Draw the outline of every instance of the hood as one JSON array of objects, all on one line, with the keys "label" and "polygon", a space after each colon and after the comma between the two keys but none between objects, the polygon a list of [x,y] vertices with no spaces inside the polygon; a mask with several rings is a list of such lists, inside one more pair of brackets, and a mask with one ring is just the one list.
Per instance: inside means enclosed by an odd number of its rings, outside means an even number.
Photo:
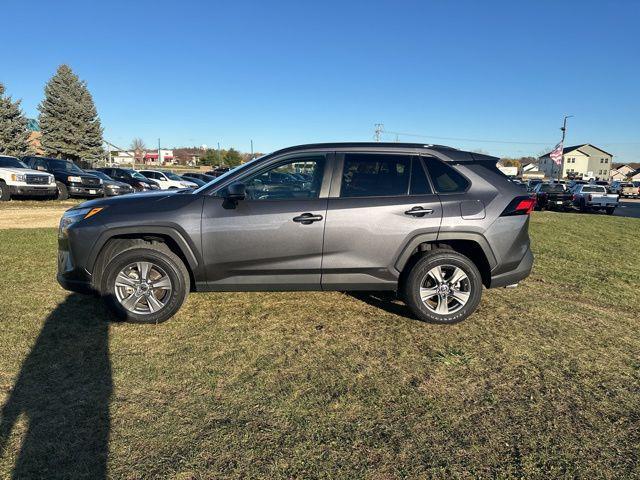
[{"label": "hood", "polygon": [[192,190],[158,190],[127,195],[101,198],[84,202],[73,208],[87,208],[112,206],[125,206],[128,204],[137,204],[146,203],[151,204],[160,202],[175,195],[189,195]]},{"label": "hood", "polygon": [[13,168],[0,168],[0,170],[5,171],[10,173],[21,174],[28,174],[33,175],[31,174],[38,175],[50,176],[52,175],[47,172],[45,172],[31,169]]}]

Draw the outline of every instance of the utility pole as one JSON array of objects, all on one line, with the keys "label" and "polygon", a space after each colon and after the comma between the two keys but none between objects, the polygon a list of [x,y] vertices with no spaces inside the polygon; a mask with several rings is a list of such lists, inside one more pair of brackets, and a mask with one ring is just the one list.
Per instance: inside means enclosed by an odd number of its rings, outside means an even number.
[{"label": "utility pole", "polygon": [[251,140],[251,159],[255,158],[254,157],[253,142],[252,138]]},{"label": "utility pole", "polygon": [[381,140],[381,135],[384,130],[384,125],[381,123],[377,123],[373,126],[375,126],[374,138],[376,142],[380,142]]},{"label": "utility pole", "polygon": [[[567,119],[573,117],[573,115],[565,115],[563,121],[563,125],[561,128],[562,134],[562,138],[561,143],[563,150],[564,148],[564,143],[566,135],[567,121]],[[562,176],[564,168],[564,154],[562,154],[562,159],[561,164],[559,167],[558,177],[558,181],[562,180]]]},{"label": "utility pole", "polygon": [[161,165],[161,145],[160,138],[158,138],[158,165]]}]

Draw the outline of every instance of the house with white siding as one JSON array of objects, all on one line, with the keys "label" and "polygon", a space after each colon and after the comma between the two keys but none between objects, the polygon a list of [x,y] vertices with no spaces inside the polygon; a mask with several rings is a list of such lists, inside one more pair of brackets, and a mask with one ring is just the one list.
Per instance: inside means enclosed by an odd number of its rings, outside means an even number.
[{"label": "house with white siding", "polygon": [[563,160],[561,165],[557,165],[550,157],[550,152],[544,155],[539,158],[539,169],[544,172],[546,177],[557,178],[559,170],[562,167],[562,178],[581,178],[586,179],[609,180],[613,155],[591,144],[583,144],[564,148],[563,151]]}]

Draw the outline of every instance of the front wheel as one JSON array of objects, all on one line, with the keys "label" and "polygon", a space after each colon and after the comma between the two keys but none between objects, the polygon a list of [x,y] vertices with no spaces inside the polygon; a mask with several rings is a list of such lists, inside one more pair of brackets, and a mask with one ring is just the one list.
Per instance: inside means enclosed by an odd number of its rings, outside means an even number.
[{"label": "front wheel", "polygon": [[7,201],[11,200],[11,192],[9,186],[4,183],[5,182],[0,182],[0,201]]},{"label": "front wheel", "polygon": [[612,215],[614,213],[615,209],[615,207],[607,207],[606,210],[606,214],[608,215]]},{"label": "front wheel", "polygon": [[69,198],[69,194],[68,189],[64,183],[60,182],[56,182],[57,188],[57,199],[62,200],[66,200]]},{"label": "front wheel", "polygon": [[421,258],[411,269],[404,286],[404,299],[414,314],[420,319],[431,323],[451,324],[459,322],[465,319],[474,312],[480,301],[482,293],[482,282],[480,273],[474,263],[467,257],[455,251],[443,250],[435,250]]},{"label": "front wheel", "polygon": [[172,317],[180,308],[190,289],[190,281],[188,272],[182,260],[163,244],[148,244],[129,249],[111,259],[106,265],[102,278],[101,293],[110,309],[120,318],[135,323],[161,323]]}]

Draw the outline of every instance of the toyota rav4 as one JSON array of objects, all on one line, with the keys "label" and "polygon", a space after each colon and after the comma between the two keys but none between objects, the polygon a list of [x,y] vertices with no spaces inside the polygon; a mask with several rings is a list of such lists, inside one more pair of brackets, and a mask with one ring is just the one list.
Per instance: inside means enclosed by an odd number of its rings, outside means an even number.
[{"label": "toyota rav4", "polygon": [[94,292],[102,296],[117,315],[131,321],[154,323],[165,321],[177,312],[190,291],[256,291],[260,290],[393,291],[419,319],[440,323],[455,323],[468,317],[479,305],[483,288],[513,286],[529,275],[533,261],[528,234],[529,216],[535,202],[496,168],[497,158],[442,146],[393,143],[337,143],[290,147],[250,161],[195,190],[162,191],[141,196],[127,196],[89,201],[67,211],[59,224],[58,282],[66,289],[82,292]]}]

